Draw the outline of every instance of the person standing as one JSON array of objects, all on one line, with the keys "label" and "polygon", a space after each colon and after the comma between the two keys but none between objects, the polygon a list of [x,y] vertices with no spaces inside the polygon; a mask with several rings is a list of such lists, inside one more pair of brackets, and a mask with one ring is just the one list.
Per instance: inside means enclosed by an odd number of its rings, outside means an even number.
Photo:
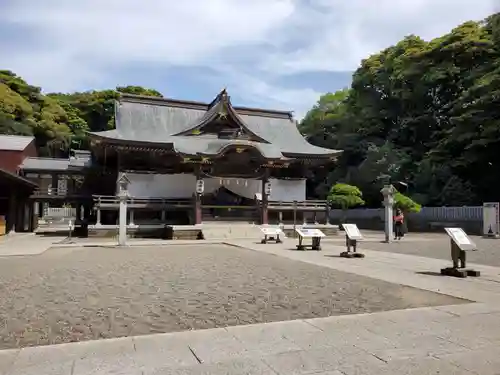
[{"label": "person standing", "polygon": [[396,214],[394,217],[394,235],[395,235],[394,239],[401,240],[401,239],[404,235],[404,215],[400,209],[396,209]]}]

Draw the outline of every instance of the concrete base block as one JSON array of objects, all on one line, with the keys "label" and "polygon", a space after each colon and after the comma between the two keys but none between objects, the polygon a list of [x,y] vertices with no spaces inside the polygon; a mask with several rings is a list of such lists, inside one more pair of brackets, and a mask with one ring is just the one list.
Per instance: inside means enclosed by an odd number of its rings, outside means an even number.
[{"label": "concrete base block", "polygon": [[362,253],[354,252],[349,252],[345,251],[340,253],[340,257],[347,258],[363,258],[366,256]]},{"label": "concrete base block", "polygon": [[480,275],[480,271],[472,270],[474,269],[458,268],[449,267],[441,269],[441,274],[445,276],[450,276],[454,277],[465,278],[468,276],[475,277],[479,277]]},{"label": "concrete base block", "polygon": [[280,239],[278,238],[270,237],[266,239],[262,239],[261,242],[261,244],[266,244],[270,241],[276,243],[280,243],[284,242]]},{"label": "concrete base block", "polygon": [[306,250],[308,246],[309,248],[310,246],[311,250],[321,251],[321,246],[318,246],[314,247],[316,246],[306,245],[298,245],[296,246],[297,250]]}]

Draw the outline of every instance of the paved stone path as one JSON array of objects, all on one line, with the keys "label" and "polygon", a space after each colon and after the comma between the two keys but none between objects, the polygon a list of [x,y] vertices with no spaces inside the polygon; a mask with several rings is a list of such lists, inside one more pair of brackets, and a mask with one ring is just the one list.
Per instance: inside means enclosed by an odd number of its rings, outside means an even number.
[{"label": "paved stone path", "polygon": [[288,240],[282,245],[261,245],[251,241],[238,241],[234,245],[383,280],[469,299],[477,302],[468,304],[292,321],[196,331],[126,338],[0,351],[0,373],[14,375],[73,374],[131,374],[135,375],[170,374],[319,374],[327,375],[432,374],[465,374],[488,375],[500,374],[500,268],[478,265],[473,266],[484,274],[479,278],[456,279],[432,275],[448,263],[442,260],[403,254],[365,250],[365,259],[345,259],[337,257],[343,247],[325,243],[325,251],[292,251],[295,241]]}]

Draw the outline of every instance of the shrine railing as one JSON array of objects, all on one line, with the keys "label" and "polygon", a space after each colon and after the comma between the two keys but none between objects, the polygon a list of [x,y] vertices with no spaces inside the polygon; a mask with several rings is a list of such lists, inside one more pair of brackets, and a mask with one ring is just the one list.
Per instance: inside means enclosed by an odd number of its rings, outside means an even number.
[{"label": "shrine railing", "polygon": [[328,208],[326,200],[306,200],[304,201],[270,201],[268,204],[268,209],[271,210],[282,211],[286,210],[286,211],[290,210],[307,211],[324,211]]},{"label": "shrine railing", "polygon": [[33,191],[32,197],[55,197],[53,198],[61,197],[78,196],[82,196],[87,195],[84,191],[78,190],[68,189],[46,188],[44,189],[37,189]]},{"label": "shrine railing", "polygon": [[[126,201],[128,206],[131,208],[154,208],[183,207],[192,207],[193,204],[192,199],[179,199],[157,198],[143,198],[129,197]],[[119,207],[120,199],[116,196],[112,196],[94,195],[93,198],[95,207],[102,209],[116,209]]]}]

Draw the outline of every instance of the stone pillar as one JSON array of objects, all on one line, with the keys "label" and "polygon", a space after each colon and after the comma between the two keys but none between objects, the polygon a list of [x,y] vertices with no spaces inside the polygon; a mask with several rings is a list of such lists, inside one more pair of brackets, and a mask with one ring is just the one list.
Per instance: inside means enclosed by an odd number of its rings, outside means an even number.
[{"label": "stone pillar", "polygon": [[392,239],[393,235],[393,213],[394,195],[396,191],[392,185],[385,185],[381,192],[384,197],[383,205],[384,204],[385,240],[386,243],[390,243]]},{"label": "stone pillar", "polygon": [[126,230],[127,224],[127,197],[124,195],[120,195],[119,200],[120,198],[119,207],[119,236],[118,240],[120,246],[122,246],[126,245],[126,238],[127,234]]},{"label": "stone pillar", "polygon": [[[118,244],[121,246],[125,246],[127,237],[127,210],[128,188],[129,180],[123,172],[118,179],[118,183],[119,211],[119,229]],[[132,218],[133,221],[133,215]]]},{"label": "stone pillar", "polygon": [[101,222],[101,211],[99,207],[97,207],[96,210],[96,226],[100,226],[102,225]]}]

